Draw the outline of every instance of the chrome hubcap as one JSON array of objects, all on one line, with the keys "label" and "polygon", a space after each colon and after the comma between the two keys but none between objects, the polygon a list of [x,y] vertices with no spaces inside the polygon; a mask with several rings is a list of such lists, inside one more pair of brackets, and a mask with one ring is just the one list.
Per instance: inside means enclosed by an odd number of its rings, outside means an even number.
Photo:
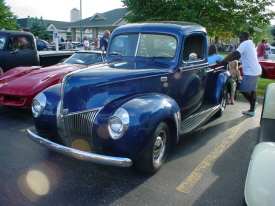
[{"label": "chrome hubcap", "polygon": [[166,146],[166,135],[165,131],[162,130],[158,135],[158,137],[157,137],[154,145],[154,149],[153,154],[154,162],[155,164],[159,164],[162,159],[162,158],[164,155],[165,150]]}]

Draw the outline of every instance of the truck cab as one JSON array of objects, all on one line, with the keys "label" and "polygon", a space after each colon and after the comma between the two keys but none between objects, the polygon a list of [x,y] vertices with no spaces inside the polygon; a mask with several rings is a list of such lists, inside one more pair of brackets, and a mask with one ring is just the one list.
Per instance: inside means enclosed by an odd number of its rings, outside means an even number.
[{"label": "truck cab", "polygon": [[226,106],[226,87],[229,75],[223,67],[214,68],[209,66],[207,60],[207,34],[205,28],[197,24],[185,22],[149,22],[129,24],[119,27],[112,33],[106,53],[106,64],[92,67],[71,73],[64,77],[62,84],[46,89],[34,98],[32,108],[36,131],[27,130],[28,136],[34,141],[43,146],[61,153],[87,161],[114,166],[130,167],[133,163],[143,172],[154,173],[158,171],[164,163],[171,144],[177,143],[180,137],[195,131],[215,115],[221,116]]},{"label": "truck cab", "polygon": [[[35,40],[34,36],[30,33],[29,32],[15,31],[0,31],[0,70],[1,68],[3,73],[4,72],[8,71],[8,70],[18,66],[39,65],[39,56],[37,53]],[[20,62],[20,65],[18,65],[18,62]]]}]

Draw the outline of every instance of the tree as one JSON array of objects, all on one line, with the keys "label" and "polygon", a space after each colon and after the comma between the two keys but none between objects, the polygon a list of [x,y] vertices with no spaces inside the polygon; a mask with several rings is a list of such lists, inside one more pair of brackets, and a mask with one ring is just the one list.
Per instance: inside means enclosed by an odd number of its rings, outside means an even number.
[{"label": "tree", "polygon": [[17,30],[19,29],[19,25],[16,23],[17,19],[17,16],[13,14],[10,10],[10,7],[5,5],[5,1],[4,0],[0,0],[0,29],[11,30]]},{"label": "tree", "polygon": [[47,31],[47,28],[44,21],[42,17],[41,16],[39,20],[36,16],[35,19],[35,20],[32,25],[30,29],[30,32],[35,36],[36,36],[40,39],[50,39],[52,38],[50,33],[51,32]]},{"label": "tree", "polygon": [[274,37],[273,40],[275,40],[275,27],[275,25],[271,31],[271,35]]},{"label": "tree", "polygon": [[131,22],[160,20],[165,21],[185,21],[197,23],[207,28],[208,34],[212,36],[226,35],[235,36],[237,31],[246,30],[253,34],[257,32],[256,27],[262,28],[269,24],[270,21],[275,13],[266,8],[275,2],[274,0],[121,0],[130,12],[131,10],[131,15],[124,17],[127,21]]}]

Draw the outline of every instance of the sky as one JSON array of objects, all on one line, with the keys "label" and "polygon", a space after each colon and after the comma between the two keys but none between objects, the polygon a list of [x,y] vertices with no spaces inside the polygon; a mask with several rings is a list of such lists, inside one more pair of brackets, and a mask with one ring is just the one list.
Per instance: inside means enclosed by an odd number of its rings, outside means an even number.
[{"label": "sky", "polygon": [[74,8],[80,10],[80,1],[82,5],[82,19],[84,19],[92,16],[96,13],[102,13],[118,8],[123,8],[123,3],[119,0],[23,0],[5,0],[5,5],[10,7],[10,11],[19,18],[35,17],[40,18],[42,15],[42,19],[47,20],[66,21],[70,22],[70,11]]},{"label": "sky", "polygon": [[[80,9],[80,2],[82,2],[82,19],[84,19],[92,16],[96,13],[103,13],[114,9],[123,7],[123,3],[119,0],[24,0],[26,1],[20,0],[5,0],[5,5],[12,7],[10,8],[11,12],[19,18],[36,17],[40,19],[41,15],[44,20],[70,21],[70,12],[73,8]],[[271,20],[272,25],[275,24],[275,20]],[[275,10],[274,6],[269,8],[274,11]]]}]

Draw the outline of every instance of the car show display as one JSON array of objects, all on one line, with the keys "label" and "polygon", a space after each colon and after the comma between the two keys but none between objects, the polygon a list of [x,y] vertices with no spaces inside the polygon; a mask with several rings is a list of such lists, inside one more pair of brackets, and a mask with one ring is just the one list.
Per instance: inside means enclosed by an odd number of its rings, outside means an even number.
[{"label": "car show display", "polygon": [[103,62],[105,58],[104,57],[105,55],[98,51],[79,51],[74,54],[69,58],[62,63],[60,63],[50,66],[46,67],[36,66],[25,66],[17,67],[6,72],[2,75],[0,75],[0,105],[22,107],[31,107],[31,103],[34,97],[40,92],[50,86],[60,83],[65,75],[71,72],[75,71],[79,69],[85,68],[89,65],[97,64]]},{"label": "car show display", "polygon": [[229,75],[223,66],[210,68],[207,61],[207,36],[205,28],[195,23],[181,22],[149,22],[123,25],[114,30],[109,41],[105,64],[88,67],[70,73],[65,76],[60,84],[56,84],[44,90],[35,97],[32,103],[32,110],[34,118],[35,130],[28,129],[27,134],[35,142],[47,148],[78,159],[112,166],[129,167],[134,164],[139,170],[150,173],[156,173],[164,163],[171,144],[178,142],[180,135],[188,134],[194,132],[204,124],[214,115],[221,116],[226,106],[226,88]]}]

